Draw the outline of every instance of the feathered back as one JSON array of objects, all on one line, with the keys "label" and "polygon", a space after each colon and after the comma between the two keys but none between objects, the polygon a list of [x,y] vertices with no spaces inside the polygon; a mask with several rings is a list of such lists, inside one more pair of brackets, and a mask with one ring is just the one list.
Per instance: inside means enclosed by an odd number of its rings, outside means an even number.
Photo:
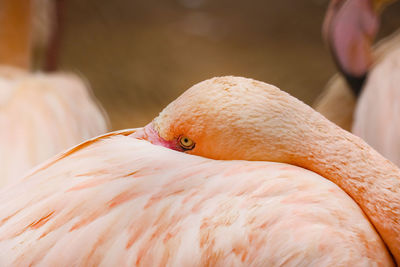
[{"label": "feathered back", "polygon": [[0,186],[19,178],[30,168],[67,148],[77,144],[87,139],[101,134],[107,131],[107,120],[104,113],[91,94],[84,82],[77,75],[63,73],[57,74],[30,74],[19,69],[1,68],[0,74]]},{"label": "feathered back", "polygon": [[26,178],[0,192],[0,266],[28,266],[32,264],[43,266],[253,266],[300,266],[347,266],[363,264],[392,266],[393,262],[380,238],[355,202],[337,186],[322,177],[302,168],[279,163],[213,160],[174,151],[129,137],[131,130],[91,140],[44,164]]}]

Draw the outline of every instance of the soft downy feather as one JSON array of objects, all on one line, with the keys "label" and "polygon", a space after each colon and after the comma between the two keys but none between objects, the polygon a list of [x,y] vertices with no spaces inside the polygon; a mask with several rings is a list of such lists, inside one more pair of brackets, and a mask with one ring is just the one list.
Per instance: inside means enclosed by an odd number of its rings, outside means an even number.
[{"label": "soft downy feather", "polygon": [[89,138],[99,135],[107,131],[107,118],[104,112],[92,95],[90,90],[84,82],[77,75],[66,73],[49,74],[35,73],[31,74],[22,70],[8,67],[0,67],[0,187],[20,178],[28,169],[58,153]]},{"label": "soft downy feather", "polygon": [[391,52],[388,57],[374,68],[369,75],[366,85],[357,104],[354,117],[353,133],[359,136],[365,140],[380,153],[399,166],[400,166],[400,74],[400,48]]},{"label": "soft downy feather", "polygon": [[393,262],[381,239],[355,202],[337,186],[320,176],[302,168],[280,163],[213,160],[174,151],[127,136],[136,130],[127,130],[91,140],[70,150],[39,167],[24,179],[0,192],[0,266],[26,266],[30,265],[53,266],[272,266],[364,266],[369,265],[392,266]]}]

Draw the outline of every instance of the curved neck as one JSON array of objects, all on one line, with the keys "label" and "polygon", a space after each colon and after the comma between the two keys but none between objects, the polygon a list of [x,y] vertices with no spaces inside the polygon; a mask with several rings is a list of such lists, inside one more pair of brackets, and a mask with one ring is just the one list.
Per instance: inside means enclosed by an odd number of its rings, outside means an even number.
[{"label": "curved neck", "polygon": [[308,119],[315,122],[306,141],[303,135],[297,141],[297,147],[301,147],[301,151],[295,151],[296,155],[294,160],[294,164],[299,165],[320,174],[335,183],[356,201],[373,224],[388,247],[398,264],[400,263],[400,169],[369,146],[361,139],[344,130],[325,119],[319,114],[316,113],[309,116]]},{"label": "curved neck", "polygon": [[64,11],[66,7],[66,0],[56,0],[55,3],[55,21],[53,21],[49,43],[48,42],[43,69],[45,71],[56,71],[58,66],[60,54],[61,41],[63,33]]},{"label": "curved neck", "polygon": [[0,64],[4,64],[22,68],[29,69],[31,65],[31,0],[0,0]]}]

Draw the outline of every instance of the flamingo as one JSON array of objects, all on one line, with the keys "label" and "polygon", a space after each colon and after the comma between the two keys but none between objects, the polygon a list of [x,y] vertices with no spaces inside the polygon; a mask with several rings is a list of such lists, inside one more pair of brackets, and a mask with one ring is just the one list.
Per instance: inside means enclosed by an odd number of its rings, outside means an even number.
[{"label": "flamingo", "polygon": [[324,34],[334,56],[335,60],[351,89],[346,86],[344,79],[337,76],[329,83],[327,88],[316,104],[316,110],[320,112],[343,128],[350,130],[363,139],[383,155],[400,166],[400,144],[398,140],[400,133],[400,127],[397,122],[399,113],[400,55],[400,32],[398,31],[379,43],[372,51],[371,43],[375,36],[378,29],[378,14],[389,1],[355,0],[344,0],[342,1],[332,1],[328,9],[324,24]]},{"label": "flamingo", "polygon": [[76,75],[69,73],[33,73],[29,71],[31,63],[31,51],[30,16],[31,2],[27,0],[0,0],[0,64],[0,125],[0,187],[19,179],[22,174],[37,164],[60,152],[89,138],[105,133],[107,129],[107,120],[104,112],[93,96],[86,82]]},{"label": "flamingo", "polygon": [[359,138],[340,128],[307,105],[272,85],[246,78],[228,76],[210,79],[193,86],[163,110],[153,121],[143,128],[123,130],[91,139],[42,164],[21,180],[0,191],[0,266],[6,266],[247,266],[359,266],[364,265],[391,266],[400,262],[400,170]]}]

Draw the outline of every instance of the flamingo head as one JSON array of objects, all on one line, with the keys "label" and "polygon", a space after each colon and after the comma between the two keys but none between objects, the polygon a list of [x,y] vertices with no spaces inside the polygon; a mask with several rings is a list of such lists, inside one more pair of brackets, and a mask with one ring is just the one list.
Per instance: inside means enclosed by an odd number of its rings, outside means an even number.
[{"label": "flamingo head", "polygon": [[140,131],[133,134],[137,138],[147,140],[154,144],[191,154],[203,156],[208,158],[219,159],[268,160],[272,161],[290,162],[290,151],[294,147],[290,146],[298,134],[290,129],[301,124],[301,116],[308,118],[311,117],[303,114],[304,109],[310,112],[312,109],[274,86],[250,79],[229,76],[215,78],[207,80],[193,86],[165,108],[153,121]]}]

